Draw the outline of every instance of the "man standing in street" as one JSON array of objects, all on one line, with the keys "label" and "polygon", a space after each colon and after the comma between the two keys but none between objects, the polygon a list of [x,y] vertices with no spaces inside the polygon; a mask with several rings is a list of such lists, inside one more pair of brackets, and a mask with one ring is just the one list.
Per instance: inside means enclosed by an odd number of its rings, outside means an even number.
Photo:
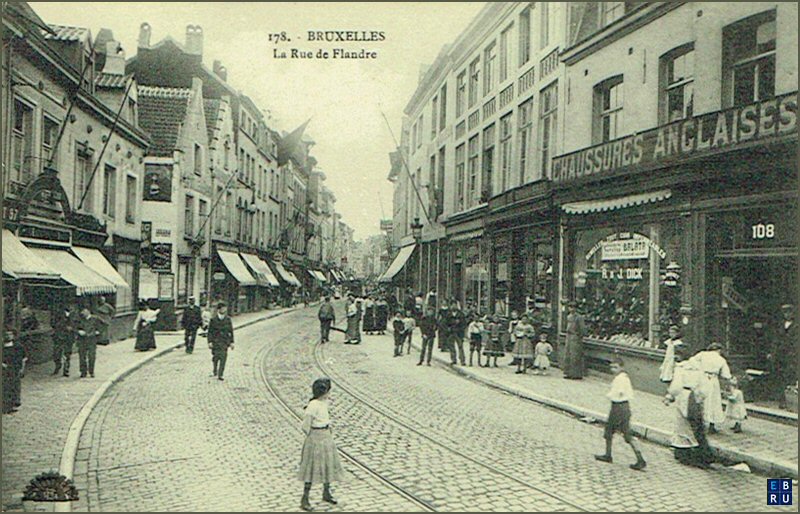
[{"label": "man standing in street", "polygon": [[445,321],[447,328],[448,347],[451,359],[451,365],[456,365],[459,361],[463,367],[466,363],[463,345],[463,339],[465,326],[464,323],[464,318],[462,313],[455,302],[452,302],[449,311],[449,315]]},{"label": "man standing in street", "polygon": [[195,298],[193,296],[189,298],[187,307],[184,310],[182,318],[182,325],[185,331],[185,351],[189,354],[193,353],[197,332],[202,323],[202,313],[200,307],[196,305]]},{"label": "man standing in street", "polygon": [[109,327],[115,311],[114,307],[107,303],[104,297],[100,295],[98,304],[95,310],[95,317],[98,324],[98,329],[100,333],[97,339],[97,344],[104,345],[108,345],[110,342],[110,334]]},{"label": "man standing in street", "polygon": [[67,303],[62,306],[55,312],[53,317],[54,321],[53,325],[56,329],[53,334],[53,359],[55,367],[52,375],[57,375],[62,368],[63,361],[63,376],[68,378],[72,352],[75,341],[75,329],[76,315],[73,311],[72,305]]},{"label": "man standing in street", "polygon": [[20,343],[16,341],[15,333],[10,330],[6,330],[4,334],[4,343],[2,355],[3,384],[2,397],[2,413],[7,414],[15,412],[21,405],[21,379],[24,374],[27,358],[25,350]]},{"label": "man standing in street", "polygon": [[213,371],[212,376],[216,376],[220,381],[224,380],[223,376],[226,362],[228,349],[233,350],[234,346],[233,327],[231,318],[227,314],[227,307],[224,302],[220,302],[217,306],[217,312],[211,319],[209,323],[208,334],[208,341],[209,347],[212,351],[212,357]]},{"label": "man standing in street", "polygon": [[99,336],[99,332],[98,321],[92,314],[88,307],[83,307],[81,311],[81,316],[77,323],[77,343],[79,355],[80,378],[86,378],[87,373],[94,379],[94,371],[96,356],[97,337]]},{"label": "man standing in street", "polygon": [[427,365],[430,366],[434,341],[436,335],[437,323],[435,310],[431,307],[429,307],[419,324],[422,335],[422,341],[419,361],[417,365],[419,366],[423,364],[423,360],[427,360]]},{"label": "man standing in street", "polygon": [[335,322],[335,311],[331,303],[331,299],[329,294],[326,294],[323,302],[318,311],[318,318],[320,322],[321,338],[321,343],[325,343],[329,342],[329,336],[331,327]]}]

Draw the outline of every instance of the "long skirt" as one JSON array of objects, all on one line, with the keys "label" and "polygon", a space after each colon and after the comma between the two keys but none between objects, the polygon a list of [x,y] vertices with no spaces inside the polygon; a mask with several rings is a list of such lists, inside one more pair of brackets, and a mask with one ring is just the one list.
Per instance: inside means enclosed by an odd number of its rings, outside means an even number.
[{"label": "long skirt", "polygon": [[377,326],[376,307],[366,307],[364,313],[363,324],[363,328],[365,332],[372,332],[378,330]]},{"label": "long skirt", "polygon": [[300,481],[307,483],[327,483],[344,480],[346,476],[334,441],[330,429],[311,429],[305,440],[301,454],[301,460],[297,476]]},{"label": "long skirt", "polygon": [[155,349],[156,345],[153,327],[148,323],[141,323],[136,335],[135,351],[145,351]]},{"label": "long skirt", "polygon": [[347,322],[346,337],[348,341],[356,341],[360,340],[359,321],[357,316],[351,316],[347,318]]},{"label": "long skirt", "polygon": [[704,404],[704,416],[706,424],[714,423],[719,424],[725,422],[725,416],[722,405],[720,382],[717,375],[708,375],[704,378],[709,381],[706,398]]},{"label": "long skirt", "polygon": [[[705,431],[705,425],[703,419],[703,404],[694,400],[688,393],[681,393],[686,397],[676,399],[676,408],[675,431],[671,443],[674,449],[674,456],[681,464],[700,467],[707,467],[716,460],[714,452],[709,446]],[[684,416],[678,404],[682,401],[687,402],[686,415]]]},{"label": "long skirt", "polygon": [[388,305],[377,305],[376,308],[376,325],[375,330],[382,332],[385,332],[387,328],[388,314]]},{"label": "long skirt", "polygon": [[516,337],[516,340],[514,344],[513,353],[515,359],[525,359],[532,360],[534,355],[533,349],[533,345],[531,341],[528,337]]},{"label": "long skirt", "polygon": [[584,373],[583,352],[583,342],[578,334],[568,334],[566,341],[564,355],[564,366],[563,368],[564,376],[568,378],[582,378]]},{"label": "long skirt", "polygon": [[493,357],[501,357],[505,355],[504,347],[502,343],[499,339],[493,339],[489,338],[489,339],[484,345],[483,355]]}]

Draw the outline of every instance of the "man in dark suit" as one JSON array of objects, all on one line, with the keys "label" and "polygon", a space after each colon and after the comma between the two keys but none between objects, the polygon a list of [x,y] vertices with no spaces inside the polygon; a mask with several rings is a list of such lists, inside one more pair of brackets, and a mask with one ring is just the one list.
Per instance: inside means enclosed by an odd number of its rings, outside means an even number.
[{"label": "man in dark suit", "polygon": [[69,377],[70,363],[73,348],[75,341],[75,325],[77,314],[75,313],[72,305],[68,303],[56,310],[53,316],[55,330],[53,334],[53,359],[55,366],[53,375],[57,375],[61,369],[63,364],[63,377]]},{"label": "man in dark suit", "polygon": [[318,318],[320,322],[321,332],[321,343],[325,343],[329,342],[329,336],[331,327],[335,322],[335,312],[330,300],[331,300],[330,295],[326,294],[323,302],[318,312]]},{"label": "man in dark suit", "polygon": [[81,315],[76,324],[77,342],[79,357],[80,377],[85,378],[88,374],[94,379],[94,370],[96,355],[97,340],[100,333],[97,319],[92,314],[88,307],[83,307],[81,311]]},{"label": "man in dark suit", "polygon": [[202,323],[202,313],[200,308],[196,305],[194,297],[190,297],[187,306],[184,310],[182,318],[182,325],[185,331],[185,351],[189,354],[193,353],[197,332]]},{"label": "man in dark suit", "polygon": [[233,327],[231,318],[227,314],[227,307],[224,302],[220,302],[217,306],[217,312],[212,317],[209,323],[208,332],[208,341],[209,347],[212,351],[213,372],[212,376],[216,376],[220,381],[224,380],[223,376],[226,362],[228,349],[233,350],[234,346]]}]

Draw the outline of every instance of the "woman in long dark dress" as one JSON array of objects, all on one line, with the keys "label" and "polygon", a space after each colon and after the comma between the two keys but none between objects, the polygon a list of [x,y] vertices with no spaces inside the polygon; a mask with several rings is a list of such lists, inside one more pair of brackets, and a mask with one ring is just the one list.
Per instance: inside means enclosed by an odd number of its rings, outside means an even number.
[{"label": "woman in long dark dress", "polygon": [[565,379],[582,379],[584,371],[583,354],[583,340],[585,333],[585,328],[583,316],[577,312],[577,302],[573,300],[566,302],[568,307],[568,311],[566,327],[566,335],[563,370]]},{"label": "woman in long dark dress", "polygon": [[152,309],[150,305],[142,303],[134,325],[136,336],[135,350],[140,351],[148,351],[156,348],[156,344],[154,334],[154,325],[160,311],[157,309]]}]

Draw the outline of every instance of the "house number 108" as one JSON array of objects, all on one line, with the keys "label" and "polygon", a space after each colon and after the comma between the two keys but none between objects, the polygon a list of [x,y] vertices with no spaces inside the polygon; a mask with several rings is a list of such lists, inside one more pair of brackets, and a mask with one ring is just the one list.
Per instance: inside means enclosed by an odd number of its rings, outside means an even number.
[{"label": "house number 108", "polygon": [[768,223],[770,224],[757,224],[752,226],[752,239],[770,239],[774,238],[775,234],[775,229],[774,224]]}]

